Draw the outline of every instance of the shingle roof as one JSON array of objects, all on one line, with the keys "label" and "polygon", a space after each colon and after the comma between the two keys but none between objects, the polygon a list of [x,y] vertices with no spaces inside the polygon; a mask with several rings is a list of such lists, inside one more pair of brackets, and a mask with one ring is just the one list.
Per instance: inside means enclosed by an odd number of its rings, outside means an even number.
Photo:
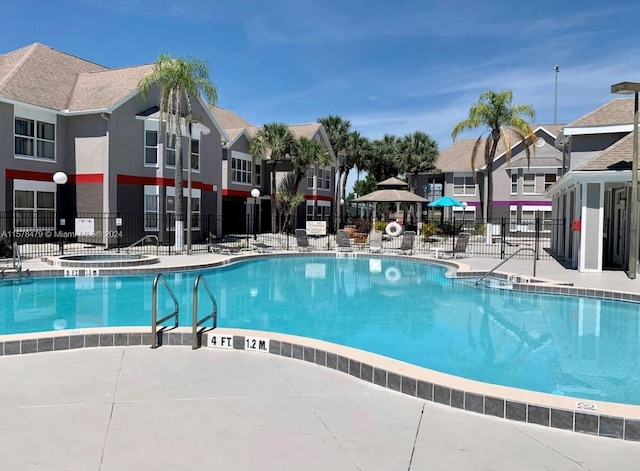
[{"label": "shingle roof", "polygon": [[212,106],[211,109],[222,127],[227,131],[233,129],[254,127],[254,125],[243,118],[234,112],[230,110],[216,106]]},{"label": "shingle roof", "polygon": [[545,129],[547,131],[553,135],[553,137],[557,137],[562,130],[565,126],[564,124],[541,124],[533,126],[532,126],[534,130],[540,127]]},{"label": "shingle roof", "polygon": [[313,138],[319,130],[322,125],[319,123],[307,123],[309,124],[304,124],[290,125],[288,126],[291,131],[296,138],[305,137],[309,139]]},{"label": "shingle roof", "polygon": [[229,137],[230,141],[234,141],[245,129],[246,128],[235,128],[231,129],[225,129],[226,132]]},{"label": "shingle roof", "polygon": [[633,107],[634,99],[619,98],[612,100],[587,114],[568,124],[567,127],[590,126],[601,126],[621,124],[631,124],[633,121]]},{"label": "shingle roof", "polygon": [[463,171],[471,171],[471,153],[476,139],[461,139],[453,144],[449,147],[441,151],[435,164],[436,168],[444,172]]},{"label": "shingle roof", "polygon": [[631,157],[633,153],[633,133],[630,133],[606,149],[597,156],[591,159],[574,170],[631,170]]},{"label": "shingle roof", "polygon": [[76,85],[66,108],[72,111],[89,110],[107,108],[118,103],[136,90],[141,79],[153,71],[153,64],[89,73],[82,73],[78,75]]},{"label": "shingle roof", "polygon": [[6,98],[51,109],[67,109],[69,100],[73,93],[78,74],[108,70],[107,68],[65,53],[39,43],[34,44],[0,56],[0,96]]}]

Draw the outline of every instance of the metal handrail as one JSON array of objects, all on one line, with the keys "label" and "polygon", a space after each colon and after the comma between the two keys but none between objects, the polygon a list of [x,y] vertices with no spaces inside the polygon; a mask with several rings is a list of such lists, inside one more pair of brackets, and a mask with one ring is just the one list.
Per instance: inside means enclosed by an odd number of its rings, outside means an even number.
[{"label": "metal handrail", "polygon": [[[162,323],[174,317],[174,328],[179,327],[179,306],[178,301],[173,291],[161,273],[154,278],[152,289],[152,319],[151,323],[152,331],[152,348],[158,348],[157,328],[158,324]],[[161,281],[174,301],[174,312],[166,316],[161,319],[157,319],[157,290],[159,281]]]},{"label": "metal handrail", "polygon": [[[22,266],[22,262],[21,255],[18,243],[14,241],[13,246],[13,264],[14,268],[18,273],[18,274],[21,278]],[[16,260],[17,258],[17,262],[16,264]]]},{"label": "metal handrail", "polygon": [[158,236],[154,235],[146,235],[140,239],[129,246],[125,248],[126,253],[129,253],[130,249],[148,239],[155,239],[156,243],[156,257],[159,253],[159,241]]},{"label": "metal handrail", "polygon": [[[198,349],[198,328],[208,320],[213,318],[212,327],[214,330],[217,326],[217,302],[203,275],[199,274],[195,279],[194,283],[193,292],[192,331],[192,349]],[[198,289],[201,280],[212,302],[212,312],[208,315],[198,320],[197,309],[198,311]]]},{"label": "metal handrail", "polygon": [[536,277],[536,267],[537,251],[532,248],[526,247],[524,248],[520,248],[504,260],[494,267],[488,272],[483,275],[477,280],[476,279],[475,285],[478,285],[483,279],[487,277],[491,274],[497,269],[508,261],[520,252],[528,250],[533,251],[535,255],[533,262],[533,276]]}]

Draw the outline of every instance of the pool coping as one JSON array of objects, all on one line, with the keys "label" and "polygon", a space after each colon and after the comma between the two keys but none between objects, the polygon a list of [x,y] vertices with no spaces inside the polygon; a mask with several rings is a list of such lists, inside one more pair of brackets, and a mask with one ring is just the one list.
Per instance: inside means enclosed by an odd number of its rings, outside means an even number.
[{"label": "pool coping", "polygon": [[[348,374],[360,380],[422,400],[430,401],[455,408],[484,415],[557,429],[631,441],[640,441],[640,406],[562,396],[491,384],[463,378],[417,366],[358,349],[310,338],[270,332],[230,328],[217,328],[202,334],[202,348],[209,348],[209,337],[227,338],[226,349],[253,351],[257,354],[270,354],[300,360]],[[7,357],[18,355],[99,347],[151,346],[151,333],[148,327],[109,327],[80,329],[0,336],[0,356]],[[192,328],[178,328],[162,333],[162,348],[169,346],[192,346]],[[262,350],[246,348],[246,338],[264,340]]]}]

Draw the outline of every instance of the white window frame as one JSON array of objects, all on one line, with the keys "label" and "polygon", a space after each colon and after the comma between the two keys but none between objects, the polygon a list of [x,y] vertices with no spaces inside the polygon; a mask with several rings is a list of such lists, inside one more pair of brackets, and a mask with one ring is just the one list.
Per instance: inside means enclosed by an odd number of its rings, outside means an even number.
[{"label": "white window frame", "polygon": [[[190,163],[192,172],[196,173],[200,173],[200,156],[201,152],[200,147],[201,142],[200,139],[196,139],[192,137],[191,140],[190,159]],[[194,144],[196,146],[196,150],[194,153]]]},{"label": "white window frame", "polygon": [[[13,142],[13,153],[15,159],[35,160],[41,162],[57,163],[57,116],[53,113],[17,104],[14,105],[13,128],[14,137]],[[16,153],[16,139],[27,139],[32,141],[32,145],[33,154],[20,154]],[[16,120],[33,121],[33,135],[23,134],[16,134]],[[38,156],[40,144],[53,144],[53,155],[51,158]],[[53,139],[49,139],[44,136],[39,136],[39,124],[48,125],[53,126]]]},{"label": "white window frame", "polygon": [[[522,209],[522,220],[527,221],[534,221],[535,219],[536,212],[540,211],[542,218],[542,223],[541,232],[547,233],[551,231],[551,222],[553,218],[552,210],[552,206],[524,206]],[[529,227],[528,232],[535,232],[535,224],[529,224],[530,228]]]},{"label": "white window frame", "polygon": [[[472,176],[453,176],[453,196],[476,196],[476,186],[474,180]],[[459,181],[462,180],[462,183]]]},{"label": "white window frame", "polygon": [[[158,232],[160,227],[159,220],[159,187],[151,185],[145,185],[144,188],[144,230],[150,232]],[[156,223],[155,226],[148,225],[148,216],[155,215],[155,219]],[[155,209],[147,205],[148,201],[155,201]]]},{"label": "white window frame", "polygon": [[[556,182],[558,177],[557,173],[545,173],[544,176],[544,189],[545,191],[552,185]],[[547,180],[547,176],[553,176],[554,178],[555,179],[551,182],[548,182]]]},{"label": "white window frame", "polygon": [[[150,167],[157,168],[159,164],[158,145],[158,133],[157,129],[151,129],[145,128],[144,137],[144,167]],[[148,133],[155,133],[155,145],[150,145],[147,138]],[[149,162],[147,158],[150,150],[155,154],[155,162]]]},{"label": "white window frame", "polygon": [[310,221],[314,220],[314,201],[312,200],[307,200],[306,203],[306,221]]},{"label": "white window frame", "polygon": [[[537,183],[536,185],[537,175],[534,173],[529,173],[525,172],[522,176],[522,195],[538,195],[537,188]],[[532,187],[533,185],[533,191],[526,191]],[[532,181],[531,179],[532,176]]]},{"label": "white window frame", "polygon": [[316,170],[314,167],[310,167],[307,171],[307,189],[311,190],[315,188],[315,180]]},{"label": "white window frame", "polygon": [[518,193],[518,172],[512,170],[511,177],[511,187],[510,194],[513,195],[517,195]]},{"label": "white window frame", "polygon": [[[14,227],[16,231],[30,231],[35,229],[39,230],[55,230],[55,224],[57,200],[56,193],[56,183],[24,180],[18,179],[14,181],[13,201],[14,217]],[[33,192],[33,207],[28,208],[16,206],[16,191]],[[33,214],[33,224],[30,226],[18,226],[16,221],[18,211],[26,212],[31,211]],[[38,208],[38,193],[44,193],[53,194],[53,208],[48,207]],[[38,214],[45,211],[51,214],[50,218],[54,225],[38,225]]]},{"label": "white window frame", "polygon": [[[167,132],[165,135],[165,166],[168,168],[175,168],[176,156],[176,149],[177,135],[174,134],[173,145],[172,147],[170,137]],[[173,163],[169,163],[169,156],[173,154]]]},{"label": "white window frame", "polygon": [[238,185],[253,186],[253,160],[250,154],[236,151],[231,151],[231,163],[230,167],[231,177],[231,182]]},{"label": "white window frame", "polygon": [[[201,228],[200,224],[201,206],[201,190],[192,188],[191,190],[192,204],[191,212],[192,226],[192,231],[199,231]],[[169,210],[168,203],[169,198],[175,198],[175,187],[166,187],[165,204],[165,214],[168,216],[173,214],[175,218],[175,201],[173,210]],[[186,213],[187,205],[187,200],[189,192],[188,188],[183,188],[183,209]],[[165,225],[167,231],[175,231],[175,225],[170,223],[172,217],[167,217]],[[186,230],[186,223],[183,229]],[[196,225],[193,224],[195,220]]]}]

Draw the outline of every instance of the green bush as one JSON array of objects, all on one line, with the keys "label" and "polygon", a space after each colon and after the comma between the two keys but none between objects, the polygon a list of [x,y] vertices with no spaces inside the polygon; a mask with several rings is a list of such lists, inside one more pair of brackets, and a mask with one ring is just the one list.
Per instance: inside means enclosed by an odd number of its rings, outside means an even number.
[{"label": "green bush", "polygon": [[374,225],[374,230],[379,231],[384,231],[388,223],[384,221],[376,221]]},{"label": "green bush", "polygon": [[439,226],[432,222],[428,222],[430,223],[422,223],[422,233],[425,239],[427,239],[439,234],[443,233]]},{"label": "green bush", "polygon": [[0,258],[10,258],[13,256],[13,252],[10,240],[9,240],[5,237],[1,238],[0,239]]}]

